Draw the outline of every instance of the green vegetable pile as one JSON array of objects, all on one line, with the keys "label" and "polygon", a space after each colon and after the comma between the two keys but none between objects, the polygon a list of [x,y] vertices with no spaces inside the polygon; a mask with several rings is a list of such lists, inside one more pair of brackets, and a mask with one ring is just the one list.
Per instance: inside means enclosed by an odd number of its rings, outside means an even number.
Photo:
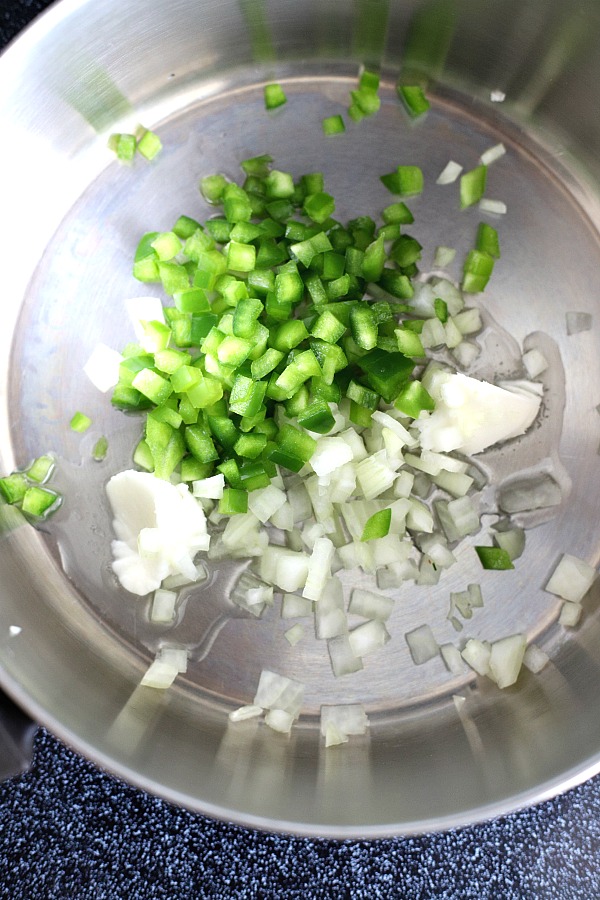
[{"label": "green vegetable pile", "polygon": [[[141,344],[127,345],[111,402],[123,410],[147,410],[145,434],[134,454],[135,463],[167,480],[175,471],[188,483],[220,471],[229,485],[218,511],[227,514],[246,512],[248,492],[269,485],[278,465],[298,473],[310,458],[317,444],[309,432],[325,434],[335,426],[331,405],[346,399],[351,423],[366,428],[380,403],[393,404],[404,416],[416,418],[423,409],[433,409],[433,400],[414,375],[415,364],[426,356],[420,337],[425,319],[416,317],[409,304],[422,247],[405,229],[415,219],[402,199],[382,210],[382,225],[365,215],[342,224],[334,218],[335,200],[325,189],[322,173],[306,174],[296,181],[289,173],[272,168],[272,157],[263,155],[242,162],[245,178],[242,187],[219,174],[202,178],[200,189],[206,200],[223,211],[203,224],[182,215],[169,232],[150,232],[141,237],[132,271],[141,282],[158,282],[174,303],[164,309],[165,321],[143,322],[145,333]],[[400,166],[381,181],[401,197],[419,193],[424,181],[417,166]],[[468,256],[465,280],[476,275],[478,290],[482,288],[481,257],[494,264],[489,250],[476,249]],[[447,307],[441,299],[435,310],[441,322],[447,319]],[[490,226],[486,226],[485,239],[490,247]]]}]

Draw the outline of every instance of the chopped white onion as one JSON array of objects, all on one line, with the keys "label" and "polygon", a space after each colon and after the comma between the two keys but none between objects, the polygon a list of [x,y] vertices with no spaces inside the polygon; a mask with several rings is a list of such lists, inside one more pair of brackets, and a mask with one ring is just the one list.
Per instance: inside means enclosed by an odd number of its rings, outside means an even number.
[{"label": "chopped white onion", "polygon": [[372,420],[395,433],[398,438],[407,446],[412,447],[416,446],[416,440],[402,424],[390,414],[376,409],[372,416]]},{"label": "chopped white onion", "polygon": [[245,610],[255,617],[259,619],[267,605],[271,605],[273,601],[273,585],[264,583],[260,580],[251,572],[243,572],[238,579],[230,594],[230,598],[236,605]]},{"label": "chopped white onion", "polygon": [[392,597],[376,593],[364,589],[356,588],[352,592],[348,607],[348,612],[368,619],[376,619],[382,621],[386,621],[389,617],[394,606],[394,601]]},{"label": "chopped white onion", "polygon": [[392,564],[384,568],[378,569],[376,575],[377,586],[382,590],[392,589],[400,586],[403,582],[417,579],[419,575],[419,569],[414,559],[407,559],[401,562]]},{"label": "chopped white onion", "polygon": [[349,739],[348,735],[342,732],[333,724],[329,723],[326,728],[325,733],[325,744],[326,748],[334,746],[338,746],[342,744],[347,743]]},{"label": "chopped white onion", "polygon": [[270,518],[270,521],[273,526],[283,531],[290,533],[294,530],[294,514],[291,506],[286,500],[278,509],[274,511]]},{"label": "chopped white onion", "polygon": [[[118,539],[112,542],[114,572],[125,589],[142,596],[160,587],[163,580],[169,575],[181,573],[193,581],[197,574],[192,559],[198,551],[208,549],[210,540],[206,529],[206,518],[200,504],[194,498],[185,484],[174,485],[149,473],[127,470],[112,476],[106,488],[113,515],[113,527]],[[138,541],[142,532],[149,538],[153,534],[155,538],[155,552],[147,554],[140,553]]]},{"label": "chopped white onion", "polygon": [[512,562],[522,555],[525,547],[525,532],[523,528],[515,527],[500,531],[496,531],[494,535],[494,542],[501,548],[505,550]]},{"label": "chopped white onion", "polygon": [[304,694],[304,684],[269,670],[263,669],[260,675],[259,682],[254,699],[253,704],[267,710],[284,710],[294,718],[299,715],[302,705]]},{"label": "chopped white onion", "polygon": [[339,578],[333,576],[326,581],[320,600],[314,604],[315,632],[317,638],[326,640],[348,632],[348,623],[344,603],[343,586]]},{"label": "chopped white onion", "polygon": [[150,621],[156,624],[171,624],[175,617],[175,608],[178,595],[175,591],[159,589],[155,591],[150,612]]},{"label": "chopped white onion", "polygon": [[455,498],[462,497],[466,495],[474,483],[474,479],[469,475],[458,472],[450,472],[442,470],[438,475],[432,477],[432,482]]},{"label": "chopped white onion", "polygon": [[282,599],[281,614],[282,618],[288,619],[293,618],[304,618],[312,615],[313,607],[312,601],[292,593],[285,593]]},{"label": "chopped white onion", "polygon": [[460,290],[447,278],[437,276],[430,279],[429,283],[433,289],[434,297],[444,300],[447,306],[449,315],[454,317],[464,308],[464,299]]},{"label": "chopped white onion", "polygon": [[331,575],[331,566],[335,549],[333,544],[329,538],[319,538],[315,543],[310,557],[307,564],[307,574],[302,594],[305,598],[316,601],[320,600],[327,582]]},{"label": "chopped white onion", "polygon": [[448,671],[455,675],[463,674],[465,670],[465,665],[460,652],[454,644],[450,643],[447,643],[440,646],[439,650]]},{"label": "chopped white onion", "polygon": [[323,705],[320,710],[320,727],[321,735],[326,737],[328,728],[332,726],[339,730],[342,735],[361,735],[365,733],[369,725],[369,721],[362,704],[354,703],[355,704]]},{"label": "chopped white onion", "polygon": [[312,508],[310,498],[303,482],[298,482],[287,487],[287,498],[292,508],[295,526],[303,522],[310,518],[312,514]]},{"label": "chopped white onion", "polygon": [[271,729],[282,734],[289,734],[296,718],[286,710],[277,708],[268,711],[265,715],[264,721]]},{"label": "chopped white onion", "polygon": [[332,437],[321,437],[318,441],[310,460],[310,464],[317,476],[323,476],[329,474],[335,470],[349,462],[353,459],[352,449],[346,440],[340,436]]},{"label": "chopped white onion", "polygon": [[505,215],[507,211],[507,204],[503,201],[484,197],[480,200],[478,204],[480,211],[499,215]]},{"label": "chopped white onion", "polygon": [[548,361],[542,352],[535,348],[523,353],[522,360],[529,378],[534,379],[548,368]]},{"label": "chopped white onion", "polygon": [[220,473],[209,477],[192,482],[192,490],[193,494],[196,498],[217,499],[222,499],[225,483],[225,477]]},{"label": "chopped white onion", "polygon": [[166,689],[170,687],[179,673],[178,667],[170,663],[157,658],[153,662],[147,670],[140,683],[143,686],[159,689]]},{"label": "chopped white onion", "polygon": [[443,323],[436,317],[425,319],[421,334],[421,340],[422,344],[425,349],[431,349],[443,346],[446,342],[446,332]]},{"label": "chopped white onion", "polygon": [[424,624],[405,634],[405,638],[413,661],[415,665],[421,665],[437,656],[439,651],[439,647],[429,624]]},{"label": "chopped white onion", "polygon": [[170,648],[166,647],[159,650],[155,659],[146,672],[140,683],[141,685],[154,688],[163,689],[170,687],[178,674],[183,673],[187,670],[188,654],[186,648]]},{"label": "chopped white onion", "polygon": [[357,482],[366,500],[375,499],[391,487],[396,477],[396,472],[389,467],[385,451],[381,451],[360,461],[357,465],[356,470]]},{"label": "chopped white onion", "polygon": [[434,259],[434,267],[442,269],[449,265],[454,260],[456,253],[456,249],[441,245],[436,248]]},{"label": "chopped white onion", "polygon": [[525,634],[515,634],[496,641],[492,643],[489,662],[489,676],[501,688],[505,688],[515,683],[521,668],[527,644]]},{"label": "chopped white onion", "polygon": [[428,556],[424,555],[419,565],[419,573],[416,582],[417,585],[422,586],[431,586],[435,585],[439,582],[441,575],[441,570]]},{"label": "chopped white onion", "polygon": [[436,180],[436,184],[441,185],[447,185],[455,182],[463,169],[463,166],[452,160],[450,160],[438,176]]},{"label": "chopped white onion", "polygon": [[573,627],[579,623],[582,611],[582,604],[564,601],[561,608],[558,623],[566,627]]},{"label": "chopped white onion", "polygon": [[308,569],[308,557],[303,553],[270,544],[266,547],[258,562],[258,572],[263,581],[275,585],[285,592],[294,592],[305,585]]},{"label": "chopped white onion", "polygon": [[464,309],[456,314],[453,318],[454,323],[463,336],[476,333],[480,331],[482,327],[481,313],[476,307]]},{"label": "chopped white onion", "polygon": [[453,355],[461,369],[468,369],[475,361],[479,356],[481,352],[481,348],[477,344],[470,341],[463,340],[453,351]]},{"label": "chopped white onion", "polygon": [[483,676],[488,675],[490,670],[490,665],[491,647],[489,644],[477,639],[471,638],[466,644],[461,654],[463,659],[474,671]]},{"label": "chopped white onion", "polygon": [[180,574],[171,575],[164,579],[162,583],[162,587],[167,590],[175,590],[181,587],[187,586],[191,584],[200,584],[208,579],[208,572],[204,563],[200,562],[195,564],[195,577],[191,580]]},{"label": "chopped white onion", "polygon": [[410,507],[407,513],[406,522],[408,528],[415,531],[429,533],[433,532],[434,526],[433,515],[427,506],[414,498],[414,497],[409,498]]},{"label": "chopped white onion", "polygon": [[539,673],[549,661],[549,655],[532,643],[526,650],[523,659],[523,665],[530,671],[535,674]]},{"label": "chopped white onion", "polygon": [[378,620],[371,620],[356,627],[349,632],[348,636],[349,644],[353,654],[357,657],[362,658],[380,648],[389,641],[391,637],[384,624]]},{"label": "chopped white onion", "polygon": [[349,635],[339,635],[327,641],[328,650],[333,674],[337,677],[356,672],[363,668],[363,664],[361,659],[355,655],[350,644]]},{"label": "chopped white onion", "polygon": [[261,716],[264,710],[259,706],[249,704],[251,705],[245,705],[236,709],[231,711],[228,716],[229,720],[234,723],[244,721]]},{"label": "chopped white onion", "polygon": [[507,152],[503,143],[497,143],[482,153],[480,157],[480,163],[483,165],[488,166],[503,156]]},{"label": "chopped white onion", "polygon": [[596,570],[586,562],[570,554],[564,554],[554,570],[544,589],[572,603],[580,603],[597,576]]}]

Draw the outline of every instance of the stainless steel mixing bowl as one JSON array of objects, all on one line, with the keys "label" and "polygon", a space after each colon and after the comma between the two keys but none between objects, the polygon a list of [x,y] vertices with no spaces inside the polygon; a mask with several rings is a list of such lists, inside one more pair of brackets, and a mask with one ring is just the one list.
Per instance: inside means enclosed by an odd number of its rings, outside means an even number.
[{"label": "stainless steel mixing bowl", "polygon": [[[49,449],[59,456],[56,484],[65,494],[65,505],[47,527],[37,531],[0,506],[0,673],[3,689],[33,717],[98,764],[170,801],[250,826],[314,835],[366,838],[457,826],[542,800],[600,770],[600,594],[591,590],[581,625],[569,632],[557,624],[559,602],[542,588],[562,551],[598,563],[600,380],[597,328],[567,337],[565,311],[598,312],[600,141],[600,7],[595,0],[435,0],[429,2],[382,0],[171,0],[63,0],[34,23],[0,59],[0,122],[3,187],[0,245],[3,259],[1,354],[0,468],[6,472]],[[474,166],[481,151],[502,140],[508,152],[490,171],[489,193],[509,206],[500,228],[503,253],[485,301],[486,359],[510,375],[521,345],[543,345],[552,363],[546,380],[545,417],[529,439],[482,457],[482,465],[495,480],[527,467],[550,469],[563,487],[563,503],[529,532],[526,556],[512,573],[495,573],[483,582],[486,602],[462,634],[493,639],[520,629],[550,654],[550,662],[536,677],[524,671],[516,686],[502,692],[473,675],[450,676],[440,659],[413,667],[403,634],[429,620],[439,641],[458,639],[446,618],[449,591],[482,575],[476,568],[449,575],[431,592],[401,589],[390,626],[393,641],[357,675],[334,680],[320,641],[287,647],[276,608],[259,622],[243,616],[228,599],[236,567],[223,564],[204,589],[190,597],[183,620],[167,637],[186,644],[194,662],[167,693],[136,687],[163,635],[147,626],[147,604],[117,589],[110,570],[110,519],[103,488],[110,474],[128,466],[141,421],[116,412],[82,375],[82,367],[98,340],[119,348],[131,335],[122,300],[146,292],[130,276],[131,255],[143,230],[169,228],[179,213],[202,217],[210,213],[196,190],[199,177],[217,170],[236,178],[240,159],[270,151],[278,166],[295,174],[322,169],[343,217],[376,212],[390,200],[377,177],[403,161],[422,165],[428,188],[413,205],[428,260],[438,243],[457,247],[457,262],[472,244],[478,211],[457,212],[455,192],[434,189],[435,178],[450,158]],[[289,740],[255,724],[228,726],[227,711],[251,699],[262,666],[302,679],[308,688],[305,710]],[[381,69],[383,106],[377,115],[329,139],[320,130],[322,116],[344,111],[361,63]],[[372,722],[368,735],[326,752],[318,732],[319,704],[348,700],[364,702]],[[110,131],[127,131],[139,122],[159,132],[165,148],[157,161],[119,167],[105,146]],[[433,108],[422,122],[409,122],[394,92],[400,71],[426,81]],[[273,116],[264,112],[263,85],[271,80],[283,83],[289,102]],[[77,408],[90,414],[94,425],[83,438],[67,427]],[[103,463],[92,462],[89,451],[100,433],[110,436],[109,454]],[[466,697],[460,717],[452,695]]]}]

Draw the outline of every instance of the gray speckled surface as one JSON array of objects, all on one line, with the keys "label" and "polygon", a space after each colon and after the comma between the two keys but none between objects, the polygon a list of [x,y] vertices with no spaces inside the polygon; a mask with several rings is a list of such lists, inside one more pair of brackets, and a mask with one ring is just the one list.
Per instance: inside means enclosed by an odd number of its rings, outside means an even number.
[{"label": "gray speckled surface", "polygon": [[312,840],[262,833],[215,821],[166,804],[103,773],[40,728],[37,736],[33,764],[26,774],[0,785],[0,898],[10,900],[202,900],[206,898],[373,900],[380,898],[467,900],[591,900],[600,896],[600,777],[543,805],[494,821],[446,833],[372,842]]},{"label": "gray speckled surface", "polygon": [[[169,805],[114,779],[78,756],[41,728],[37,734],[33,764],[27,773],[0,785],[0,898],[10,900],[127,900],[227,898],[324,898],[360,900],[383,898],[444,898],[448,900],[589,900],[600,896],[600,777],[540,806],[495,821],[441,834],[372,842],[315,841],[256,832],[212,820]],[[47,0],[5,0],[0,9],[0,48],[48,4]]]}]

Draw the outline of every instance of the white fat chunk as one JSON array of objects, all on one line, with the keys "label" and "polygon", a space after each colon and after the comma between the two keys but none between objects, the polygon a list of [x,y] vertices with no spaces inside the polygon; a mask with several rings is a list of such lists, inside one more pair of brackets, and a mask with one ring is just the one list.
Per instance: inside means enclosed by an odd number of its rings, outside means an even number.
[{"label": "white fat chunk", "polygon": [[534,394],[526,396],[462,374],[452,374],[441,371],[436,372],[427,388],[436,403],[436,408],[431,414],[418,419],[414,424],[421,434],[421,445],[424,449],[440,452],[459,451],[469,455],[477,454],[492,445],[525,433],[535,419],[542,399]]},{"label": "white fat chunk", "polygon": [[107,484],[107,493],[114,517],[113,526],[117,539],[112,541],[113,569],[125,590],[142,596],[159,588],[163,580],[169,576],[189,572],[193,581],[196,577],[196,570],[192,561],[197,552],[208,549],[209,539],[206,528],[206,519],[202,507],[194,498],[185,484],[174,485],[149,473],[127,470],[114,475]]}]

